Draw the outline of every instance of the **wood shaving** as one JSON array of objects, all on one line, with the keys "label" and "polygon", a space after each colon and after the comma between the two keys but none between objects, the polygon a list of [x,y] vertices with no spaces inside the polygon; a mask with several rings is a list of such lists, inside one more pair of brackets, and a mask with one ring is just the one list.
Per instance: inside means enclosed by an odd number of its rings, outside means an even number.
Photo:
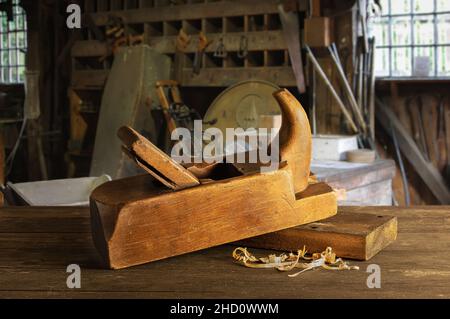
[{"label": "wood shaving", "polygon": [[253,268],[273,268],[282,271],[290,271],[296,268],[303,270],[287,276],[291,277],[295,277],[306,271],[321,267],[328,270],[359,270],[359,266],[351,266],[340,258],[337,258],[331,247],[327,247],[326,250],[321,253],[314,253],[307,257],[307,251],[305,245],[302,249],[298,250],[296,254],[292,252],[288,254],[284,253],[278,256],[273,254],[266,257],[257,258],[245,248],[239,247],[234,250],[232,254],[233,259],[238,263],[246,267]]}]

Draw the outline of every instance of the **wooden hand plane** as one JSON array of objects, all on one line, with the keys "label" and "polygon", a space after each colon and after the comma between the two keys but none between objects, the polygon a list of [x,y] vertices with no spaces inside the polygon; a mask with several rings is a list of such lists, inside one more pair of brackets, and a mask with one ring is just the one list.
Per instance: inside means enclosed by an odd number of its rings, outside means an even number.
[{"label": "wooden hand plane", "polygon": [[283,120],[279,135],[280,145],[280,169],[266,172],[256,171],[249,173],[230,163],[215,163],[206,169],[186,168],[174,161],[134,130],[126,127],[120,129],[118,134],[124,145],[124,151],[149,173],[105,183],[93,191],[90,200],[91,220],[93,240],[107,267],[114,269],[124,268],[268,233],[324,219],[337,214],[336,196],[331,188],[323,183],[311,182],[310,175],[311,145],[311,133],[307,116],[299,102],[286,89],[273,93],[282,111]]}]

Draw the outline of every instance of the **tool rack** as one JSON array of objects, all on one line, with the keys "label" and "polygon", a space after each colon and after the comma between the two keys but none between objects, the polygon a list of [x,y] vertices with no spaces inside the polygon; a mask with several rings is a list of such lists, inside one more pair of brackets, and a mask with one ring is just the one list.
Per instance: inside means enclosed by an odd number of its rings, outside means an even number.
[{"label": "tool rack", "polygon": [[[270,81],[283,87],[295,87],[295,78],[291,68],[286,44],[283,37],[282,28],[278,13],[278,0],[184,0],[85,0],[82,10],[90,15],[97,31],[104,34],[110,15],[122,17],[126,27],[126,33],[132,35],[143,34],[145,43],[174,59],[176,39],[181,27],[190,37],[190,42],[182,54],[182,70],[181,87],[225,87],[237,82],[253,78]],[[89,167],[90,151],[94,145],[83,145],[86,134],[95,134],[95,119],[99,109],[101,98],[113,57],[101,61],[101,57],[107,55],[109,49],[107,43],[96,38],[96,32],[84,27],[81,31],[81,39],[75,41],[71,49],[72,65],[71,85],[69,92],[71,103],[71,127],[70,156],[78,160],[77,166]],[[206,49],[201,62],[202,67],[199,74],[193,75],[193,64],[198,45],[198,34],[202,31],[212,43]],[[219,43],[223,43],[227,56],[221,59],[214,54]],[[308,1],[299,1],[300,13],[306,12]],[[86,119],[92,121],[91,125],[85,125]],[[73,169],[72,175],[77,175]]]}]

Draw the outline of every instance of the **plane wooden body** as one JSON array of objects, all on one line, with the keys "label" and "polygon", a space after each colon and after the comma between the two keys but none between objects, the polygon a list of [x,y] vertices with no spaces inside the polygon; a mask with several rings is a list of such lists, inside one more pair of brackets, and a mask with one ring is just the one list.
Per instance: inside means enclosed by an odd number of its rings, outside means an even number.
[{"label": "plane wooden body", "polygon": [[108,268],[120,269],[264,234],[324,219],[337,214],[337,200],[333,191],[327,184],[310,182],[311,136],[308,119],[299,102],[285,89],[274,93],[282,111],[283,122],[280,132],[280,166],[278,170],[263,172],[259,170],[248,171],[245,166],[228,163],[215,163],[206,172],[201,169],[187,169],[176,163],[131,128],[123,128],[119,131],[126,153],[150,174],[112,181],[98,187],[91,195],[91,220],[94,243]]}]

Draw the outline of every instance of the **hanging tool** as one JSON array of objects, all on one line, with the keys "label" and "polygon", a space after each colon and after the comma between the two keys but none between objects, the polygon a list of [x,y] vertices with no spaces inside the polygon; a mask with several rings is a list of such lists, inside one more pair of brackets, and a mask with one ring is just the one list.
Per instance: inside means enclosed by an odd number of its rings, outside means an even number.
[{"label": "hanging tool", "polygon": [[[156,82],[157,93],[167,125],[170,134],[176,127],[183,127],[192,131],[194,126],[193,121],[197,119],[201,119],[201,117],[197,111],[188,107],[182,100],[181,97],[177,82],[172,80],[162,80]],[[166,90],[168,90],[169,96],[166,95]]]},{"label": "hanging tool", "polygon": [[322,68],[316,59],[310,48],[306,44],[307,55],[310,61],[312,62],[313,66],[328,88],[338,104],[341,110],[349,124],[352,130],[356,133],[360,132],[359,131],[354,121],[353,120],[352,116],[333,87]]},{"label": "hanging tool", "polygon": [[220,38],[217,44],[217,46],[213,54],[214,57],[219,58],[226,58],[227,56],[227,52],[226,47],[225,47],[223,38]]},{"label": "hanging tool", "polygon": [[239,58],[244,59],[247,57],[248,53],[248,38],[244,35],[242,35],[240,39],[240,44],[239,49],[237,55]]},{"label": "hanging tool", "polygon": [[369,40],[370,56],[370,61],[369,74],[370,78],[369,83],[369,87],[368,110],[368,116],[370,135],[373,141],[375,141],[375,79],[376,81],[375,72],[375,53],[376,55],[375,38],[373,37]]},{"label": "hanging tool", "polygon": [[200,32],[199,35],[198,45],[197,50],[195,54],[193,66],[193,73],[195,74],[199,74],[202,64],[203,57],[206,49],[212,42],[213,41],[209,41],[203,32]]},{"label": "hanging tool", "polygon": [[290,12],[286,11],[283,4],[278,4],[278,10],[279,14],[282,25],[283,33],[285,40],[288,46],[288,51],[292,67],[296,81],[296,85],[299,93],[304,93],[306,90],[305,80],[303,66],[301,47],[299,30],[300,30],[299,22],[298,13],[293,11]]},{"label": "hanging tool", "polygon": [[108,17],[108,21],[105,32],[107,45],[108,45],[108,52],[99,58],[99,62],[103,62],[110,56],[115,54],[120,47],[125,46],[132,46],[140,44],[144,42],[144,34],[137,35],[133,35],[125,33],[125,24],[122,18],[112,15]]},{"label": "hanging tool", "polygon": [[183,63],[184,53],[191,39],[190,38],[185,32],[183,29],[180,29],[176,41],[175,48],[176,46],[174,61],[174,76],[176,80],[179,83],[181,83],[183,78]]},{"label": "hanging tool", "polygon": [[331,47],[328,47],[329,52],[333,62],[338,72],[339,77],[344,88],[349,101],[358,123],[364,133],[366,133],[367,127],[363,116],[354,96],[343,69],[339,58]]},{"label": "hanging tool", "polygon": [[369,43],[367,33],[367,24],[366,19],[367,11],[363,11],[363,4],[361,0],[357,0],[357,10],[358,18],[360,25],[361,29],[362,37],[361,36],[363,47],[362,45],[363,51],[363,53],[367,53],[369,50]]}]

